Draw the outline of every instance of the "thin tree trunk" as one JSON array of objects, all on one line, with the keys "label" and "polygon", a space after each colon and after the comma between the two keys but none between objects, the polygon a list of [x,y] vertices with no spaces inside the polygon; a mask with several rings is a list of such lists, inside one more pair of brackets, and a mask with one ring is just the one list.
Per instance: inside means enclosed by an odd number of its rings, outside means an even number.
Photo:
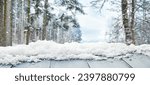
[{"label": "thin tree trunk", "polygon": [[[30,37],[30,28],[31,27],[27,26],[27,30],[26,39],[26,45],[30,44],[29,43]],[[28,9],[27,13],[28,11],[27,15],[28,13],[28,19],[27,17],[28,26],[30,23],[30,5],[31,1],[29,0],[28,1]]]},{"label": "thin tree trunk", "polygon": [[45,40],[46,38],[46,28],[48,24],[47,16],[48,6],[48,0],[45,0],[45,2],[44,9],[45,9],[43,17],[43,23],[42,36],[42,40]]},{"label": "thin tree trunk", "polygon": [[131,26],[132,38],[132,44],[136,44],[135,39],[135,27],[134,29],[135,25],[134,26],[135,22],[134,19],[135,21],[135,0],[132,0],[132,5],[131,18]]},{"label": "thin tree trunk", "polygon": [[10,13],[11,11],[10,16],[10,34],[11,32],[10,37],[10,46],[14,45],[13,44],[13,23],[14,25],[13,20],[14,15],[13,17],[14,14],[13,13],[13,9],[14,3],[13,5],[14,0],[11,0],[10,3],[11,4],[10,9]]}]

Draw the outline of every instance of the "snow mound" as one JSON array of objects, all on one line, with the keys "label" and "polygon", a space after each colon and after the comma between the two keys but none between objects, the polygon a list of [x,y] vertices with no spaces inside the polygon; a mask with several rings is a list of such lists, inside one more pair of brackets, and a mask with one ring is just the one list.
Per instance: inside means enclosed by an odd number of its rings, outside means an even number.
[{"label": "snow mound", "polygon": [[0,64],[11,64],[15,65],[24,62],[35,62],[46,59],[64,60],[67,59],[93,59],[98,60],[110,58],[118,58],[123,57],[123,56],[128,54],[139,53],[145,55],[150,56],[150,45],[146,45],[136,46],[132,45],[128,46],[124,44],[120,43],[74,43],[76,42],[72,43],[59,44],[52,41],[36,41],[38,42],[31,43],[28,45],[20,45],[9,47],[0,47]]}]

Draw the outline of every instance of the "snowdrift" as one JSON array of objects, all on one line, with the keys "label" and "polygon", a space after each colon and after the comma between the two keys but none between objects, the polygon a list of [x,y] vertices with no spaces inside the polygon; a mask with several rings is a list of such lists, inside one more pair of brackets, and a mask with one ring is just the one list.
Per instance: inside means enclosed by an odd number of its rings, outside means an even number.
[{"label": "snowdrift", "polygon": [[24,62],[37,62],[46,59],[62,60],[69,59],[89,59],[100,60],[110,58],[117,58],[128,57],[129,54],[134,54],[138,53],[145,55],[150,56],[150,45],[146,45],[136,46],[132,45],[128,46],[126,44],[118,43],[71,43],[59,44],[52,41],[36,41],[38,42],[31,43],[28,45],[20,45],[9,47],[0,47],[0,64],[9,65],[7,64],[15,65]]}]

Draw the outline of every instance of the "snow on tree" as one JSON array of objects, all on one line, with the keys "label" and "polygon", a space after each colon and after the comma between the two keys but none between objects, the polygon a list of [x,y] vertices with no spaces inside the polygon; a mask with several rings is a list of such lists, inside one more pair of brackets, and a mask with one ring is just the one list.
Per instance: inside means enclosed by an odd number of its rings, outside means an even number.
[{"label": "snow on tree", "polygon": [[[0,3],[5,5],[1,5],[1,10],[2,10],[0,18],[1,18],[1,24],[0,22],[1,27],[0,32],[0,44],[4,46],[8,45],[23,44],[29,44],[30,42],[34,42],[38,40],[52,40],[59,43],[72,42],[79,42],[81,39],[81,35],[80,26],[78,22],[77,23],[76,15],[77,11],[84,13],[82,6],[77,0],[70,0],[69,2],[66,0],[65,3],[67,4],[61,4],[57,3],[57,4],[48,0],[14,0],[8,1],[10,0],[5,0]],[[60,0],[59,0],[60,2],[62,1]]]}]

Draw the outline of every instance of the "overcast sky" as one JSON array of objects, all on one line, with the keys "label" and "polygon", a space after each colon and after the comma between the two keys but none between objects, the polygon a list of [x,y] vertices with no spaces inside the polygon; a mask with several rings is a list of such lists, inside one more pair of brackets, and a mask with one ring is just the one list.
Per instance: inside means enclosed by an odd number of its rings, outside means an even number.
[{"label": "overcast sky", "polygon": [[[85,7],[84,9],[86,13],[86,15],[78,15],[78,19],[81,26],[82,36],[82,42],[104,42],[106,41],[105,37],[106,33],[110,28],[111,21],[112,17],[111,12],[107,11],[109,10],[104,10],[106,9],[110,6],[107,4],[106,5],[103,9],[101,13],[100,12],[99,14],[97,10],[90,7]],[[90,6],[89,2],[92,0],[79,0],[84,6],[87,5],[85,6]]]}]

